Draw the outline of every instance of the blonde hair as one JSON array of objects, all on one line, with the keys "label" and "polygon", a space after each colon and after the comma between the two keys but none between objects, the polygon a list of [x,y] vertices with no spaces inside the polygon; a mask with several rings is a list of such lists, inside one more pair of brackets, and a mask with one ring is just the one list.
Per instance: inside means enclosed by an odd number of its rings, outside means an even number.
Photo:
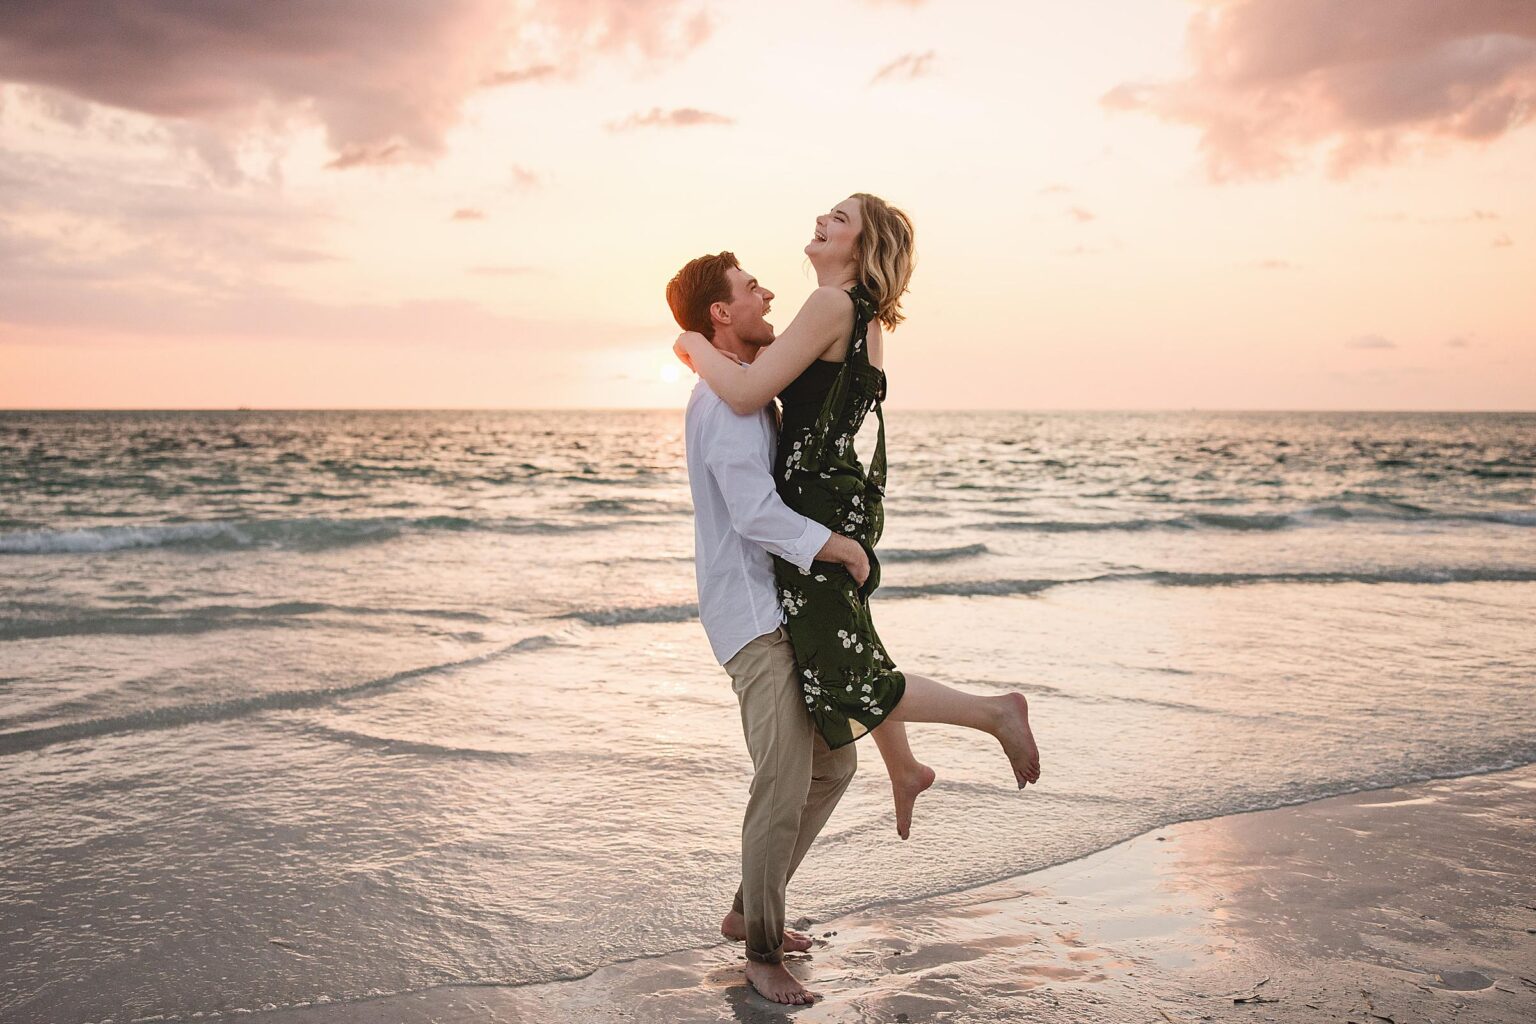
[{"label": "blonde hair", "polygon": [[913,224],[907,214],[876,196],[866,193],[855,193],[852,197],[860,200],[862,222],[855,268],[858,280],[874,298],[879,319],[885,327],[893,329],[905,319],[900,309],[901,298],[907,292],[915,261]]}]

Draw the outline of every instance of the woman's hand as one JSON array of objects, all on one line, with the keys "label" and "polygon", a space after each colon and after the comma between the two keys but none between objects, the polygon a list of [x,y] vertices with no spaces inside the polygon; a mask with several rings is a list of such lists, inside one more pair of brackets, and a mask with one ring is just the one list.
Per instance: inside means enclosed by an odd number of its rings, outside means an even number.
[{"label": "woman's hand", "polygon": [[673,351],[679,360],[693,372],[698,372],[688,349],[688,344],[701,342],[708,345],[708,340],[701,334],[689,331],[680,334],[674,343]]}]

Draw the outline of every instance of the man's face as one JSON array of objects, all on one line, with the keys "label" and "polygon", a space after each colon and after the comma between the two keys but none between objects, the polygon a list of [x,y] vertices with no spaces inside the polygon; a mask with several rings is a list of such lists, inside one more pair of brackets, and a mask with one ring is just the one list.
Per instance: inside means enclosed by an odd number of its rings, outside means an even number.
[{"label": "man's face", "polygon": [[769,311],[774,294],[759,283],[756,278],[740,268],[732,268],[727,271],[732,290],[731,299],[727,307],[731,318],[730,322],[736,337],[745,343],[760,348],[771,344],[775,337],[774,328],[764,318]]}]

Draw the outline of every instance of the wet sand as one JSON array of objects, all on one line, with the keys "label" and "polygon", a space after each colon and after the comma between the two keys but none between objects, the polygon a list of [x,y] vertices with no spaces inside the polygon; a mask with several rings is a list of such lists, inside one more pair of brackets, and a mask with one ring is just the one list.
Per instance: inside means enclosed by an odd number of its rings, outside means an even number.
[{"label": "wet sand", "polygon": [[826,922],[805,922],[818,938],[816,950],[794,960],[793,971],[825,997],[811,1008],[779,1008],[752,993],[744,984],[740,946],[725,944],[609,966],[579,980],[527,986],[452,986],[358,1002],[257,1013],[263,1024],[586,1021],[772,1021],[790,1014],[804,1022],[1031,1021],[1045,1022],[1350,1021],[1365,1024],[1536,1021],[1536,765],[1503,772],[1403,786],[1166,827],[1073,862],[987,886],[918,901],[880,906]]}]

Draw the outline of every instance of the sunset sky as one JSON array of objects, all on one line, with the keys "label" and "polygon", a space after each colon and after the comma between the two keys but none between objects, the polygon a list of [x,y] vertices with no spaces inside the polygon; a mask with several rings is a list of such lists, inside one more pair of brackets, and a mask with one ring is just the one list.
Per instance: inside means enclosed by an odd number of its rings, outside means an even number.
[{"label": "sunset sky", "polygon": [[1528,0],[1087,0],[1072,3],[858,0],[759,3],[683,0],[332,0],[323,4],[131,0],[21,0],[0,5],[0,407],[674,407],[692,383],[673,359],[663,284],[687,258],[728,247],[779,296],[771,320],[783,328],[815,282],[801,253],[817,215],[853,191],[877,192],[913,215],[920,253],[905,326],[887,337],[893,406],[913,408],[1536,409],[1536,4]]}]

